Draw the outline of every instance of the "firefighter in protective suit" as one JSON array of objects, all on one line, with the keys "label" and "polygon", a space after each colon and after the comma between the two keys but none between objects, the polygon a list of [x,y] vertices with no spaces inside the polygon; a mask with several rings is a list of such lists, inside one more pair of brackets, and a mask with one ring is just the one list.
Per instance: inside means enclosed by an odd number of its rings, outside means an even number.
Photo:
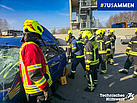
[{"label": "firefighter in protective suit", "polygon": [[71,50],[73,51],[71,51],[74,55],[74,59],[72,61],[71,70],[71,74],[67,76],[70,78],[74,79],[75,78],[76,68],[80,62],[82,66],[85,72],[86,72],[85,64],[84,53],[84,48],[82,42],[77,40],[77,38],[76,40],[74,36],[70,36],[69,38],[69,42],[71,45]]},{"label": "firefighter in protective suit", "polygon": [[[99,53],[99,64],[101,63],[101,70],[100,74],[104,74],[107,73],[107,56],[110,55],[111,45],[110,47],[110,43],[111,42],[107,41],[107,37],[103,35],[102,36],[102,32],[99,28],[96,32],[97,38],[98,47]],[[99,71],[99,66],[98,64],[98,69]]]},{"label": "firefighter in protective suit", "polygon": [[116,36],[114,34],[114,29],[111,29],[108,31],[109,33],[107,40],[110,41],[111,45],[111,49],[110,54],[108,57],[108,62],[112,65],[114,62],[114,58],[115,46]]},{"label": "firefighter in protective suit", "polygon": [[40,24],[36,21],[31,19],[29,19],[25,21],[23,27],[23,31],[24,35],[22,39],[21,40],[23,43],[20,49],[20,72],[23,84],[25,90],[28,103],[49,103],[48,96],[52,95],[51,94],[51,91],[49,87],[52,85],[52,81],[51,76],[48,65],[48,63],[43,54],[39,46],[38,47],[39,41],[37,40],[42,39],[41,37],[43,30],[43,29]]},{"label": "firefighter in protective suit", "polygon": [[128,57],[125,63],[124,68],[121,72],[120,70],[120,73],[127,74],[128,74],[128,71],[133,62],[134,62],[134,73],[132,77],[135,78],[137,77],[137,29],[135,29],[135,36],[131,38],[131,39],[126,50],[126,55],[127,53]]},{"label": "firefighter in protective suit", "polygon": [[71,49],[71,45],[68,40],[69,40],[69,37],[73,35],[73,34],[72,30],[68,30],[68,34],[65,39],[66,39],[67,46],[66,49],[67,54],[68,58],[68,60],[72,58],[69,57],[72,57]]},{"label": "firefighter in protective suit", "polygon": [[86,76],[88,84],[88,88],[87,86],[84,90],[89,92],[93,92],[95,88],[97,85],[97,66],[99,62],[98,47],[98,45],[95,39],[95,37],[96,36],[92,35],[90,31],[84,31],[82,35],[82,39],[83,37],[86,42],[84,43],[86,43],[84,47],[84,53],[86,66],[87,74]]}]

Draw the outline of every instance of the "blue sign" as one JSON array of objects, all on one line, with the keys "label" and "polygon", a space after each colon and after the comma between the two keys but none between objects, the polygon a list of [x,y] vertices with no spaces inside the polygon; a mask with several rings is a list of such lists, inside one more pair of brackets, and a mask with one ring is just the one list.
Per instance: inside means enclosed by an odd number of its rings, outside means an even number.
[{"label": "blue sign", "polygon": [[123,10],[121,11],[125,10],[128,11],[137,10],[137,0],[97,0],[97,10]]}]

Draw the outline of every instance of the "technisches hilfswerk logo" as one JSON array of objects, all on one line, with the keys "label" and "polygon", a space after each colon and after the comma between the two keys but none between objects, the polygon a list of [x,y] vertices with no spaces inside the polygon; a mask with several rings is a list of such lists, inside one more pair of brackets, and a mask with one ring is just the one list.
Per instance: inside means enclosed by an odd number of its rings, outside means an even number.
[{"label": "technisches hilfswerk logo", "polygon": [[134,100],[134,94],[133,93],[129,93],[125,95],[126,94],[121,94],[119,93],[115,94],[111,94],[105,93],[107,94],[103,93],[100,93],[100,98],[105,98],[105,101],[113,102],[116,101],[121,101],[130,100]]}]

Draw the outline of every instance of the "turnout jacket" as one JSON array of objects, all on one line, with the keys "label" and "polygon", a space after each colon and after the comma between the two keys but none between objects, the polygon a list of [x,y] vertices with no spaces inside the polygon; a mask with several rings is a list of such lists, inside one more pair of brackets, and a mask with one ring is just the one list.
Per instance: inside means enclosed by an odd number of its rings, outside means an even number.
[{"label": "turnout jacket", "polygon": [[41,93],[43,93],[41,92],[45,90],[52,85],[52,81],[51,76],[48,65],[48,63],[45,59],[43,54],[40,48],[36,43],[32,42],[24,42],[21,47],[20,50],[20,71],[23,84],[24,88],[26,93],[32,95],[36,95]]},{"label": "turnout jacket", "polygon": [[110,54],[111,48],[110,41],[107,41],[107,37],[106,36],[102,36],[102,38],[97,38],[98,47],[99,53],[100,54],[104,54],[105,53]]},{"label": "turnout jacket", "polygon": [[111,47],[111,49],[114,49],[115,47],[116,36],[114,34],[112,35],[108,35],[107,40],[108,41],[110,41]]},{"label": "turnout jacket", "polygon": [[86,65],[95,65],[99,63],[98,49],[98,45],[96,41],[97,40],[88,40],[88,41],[84,47],[84,49],[85,61]]},{"label": "turnout jacket", "polygon": [[74,57],[78,59],[79,58],[80,58],[84,57],[84,48],[82,42],[77,40],[77,39],[74,38],[76,37],[72,37],[71,42],[72,53],[74,54]]},{"label": "turnout jacket", "polygon": [[128,51],[130,55],[132,55],[137,56],[137,36],[133,37],[132,37],[130,41],[126,50],[127,53]]}]

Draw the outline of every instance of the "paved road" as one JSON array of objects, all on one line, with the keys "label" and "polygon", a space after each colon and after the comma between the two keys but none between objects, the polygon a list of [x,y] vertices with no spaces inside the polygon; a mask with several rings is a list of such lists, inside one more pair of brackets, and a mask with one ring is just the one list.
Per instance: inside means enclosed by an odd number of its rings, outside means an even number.
[{"label": "paved road", "polygon": [[[111,103],[110,99],[113,99],[114,95],[121,99],[121,97],[123,98],[127,96],[128,93],[133,93],[129,96],[132,97],[134,94],[134,96],[133,100],[129,99],[125,100],[127,101],[119,102],[120,103],[137,103],[137,78],[133,78],[131,77],[133,73],[133,66],[130,68],[129,73],[128,75],[122,74],[121,75],[118,71],[122,69],[123,69],[124,64],[127,57],[125,54],[125,52],[127,45],[116,44],[116,51],[114,57],[115,62],[114,65],[108,65],[108,70],[107,74],[101,75],[98,72],[98,85],[94,92],[85,92],[83,89],[87,86],[87,82],[85,77],[84,79],[84,70],[83,70],[81,65],[78,65],[76,74],[75,79],[71,79],[67,77],[67,85],[63,85],[59,84],[59,87],[57,91],[55,92],[52,100],[51,103],[107,103]],[[61,41],[60,44],[64,44],[62,39],[58,40]],[[70,65],[71,64],[67,65],[67,68],[71,69]],[[105,101],[108,99],[109,99],[109,101]],[[117,102],[119,101],[115,101],[113,103]],[[111,98],[108,97],[111,96]]]}]

